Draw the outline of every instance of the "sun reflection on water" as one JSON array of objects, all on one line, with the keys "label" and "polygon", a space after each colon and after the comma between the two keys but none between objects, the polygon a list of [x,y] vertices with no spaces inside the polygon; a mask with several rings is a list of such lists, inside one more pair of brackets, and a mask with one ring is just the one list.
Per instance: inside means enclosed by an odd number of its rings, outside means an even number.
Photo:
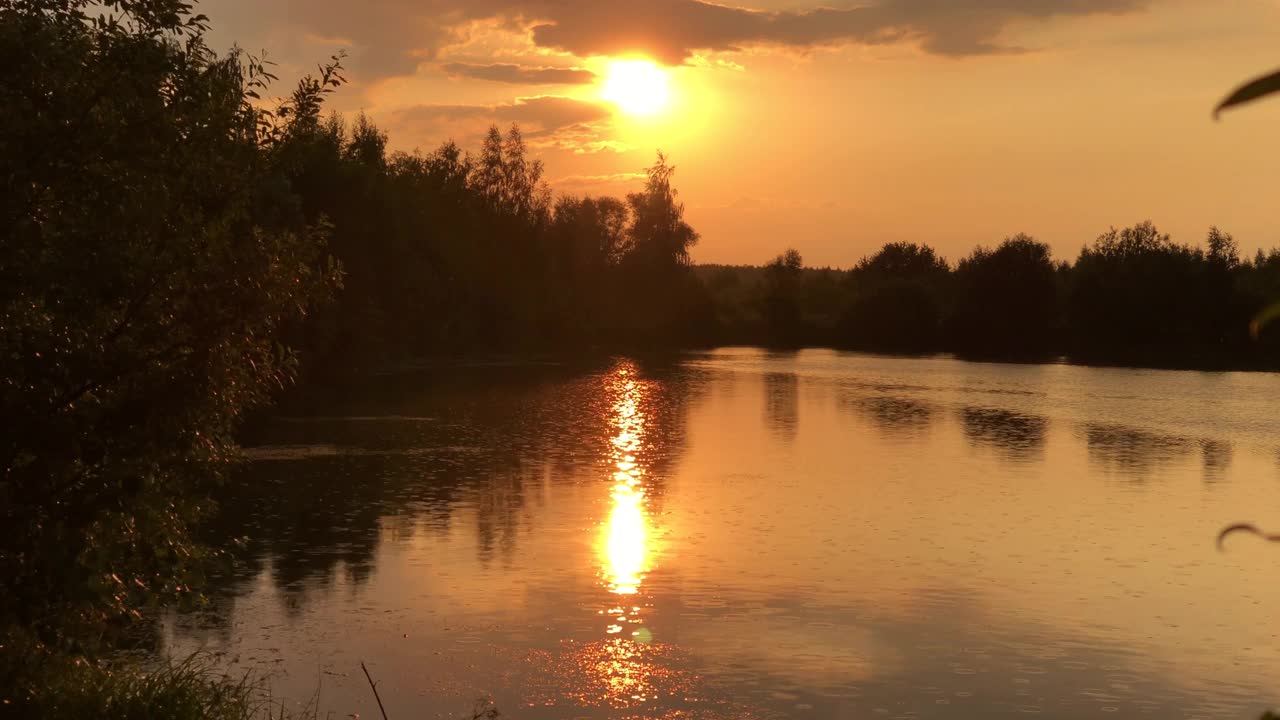
[{"label": "sun reflection on water", "polygon": [[606,572],[611,592],[621,595],[633,595],[637,593],[645,568],[646,552],[646,529],[642,506],[644,501],[643,491],[629,486],[624,482],[615,486],[612,493],[613,505],[607,525],[608,535],[606,542],[607,564]]},{"label": "sun reflection on water", "polygon": [[[644,386],[629,363],[625,363],[613,372],[609,379],[612,402],[614,433],[611,439],[611,459],[613,464],[610,513],[604,524],[600,547],[603,582],[612,594],[623,596],[636,596],[649,568],[649,538],[644,471],[638,458],[643,448],[645,424],[645,415],[643,410]],[[621,603],[616,607],[601,611],[617,621],[609,626],[609,634],[623,633],[624,625],[638,625],[641,606],[631,603]],[[642,636],[637,628],[630,633],[637,638]]]},{"label": "sun reflection on water", "polygon": [[662,651],[661,646],[653,643],[652,631],[644,625],[643,613],[646,606],[641,589],[650,568],[652,551],[650,522],[647,505],[645,468],[642,457],[645,446],[645,405],[647,385],[637,375],[632,363],[621,363],[606,379],[606,389],[611,400],[610,495],[609,513],[602,523],[597,547],[601,584],[609,593],[608,603],[597,612],[607,623],[605,630],[608,640],[581,647],[575,665],[592,677],[599,699],[607,704],[624,707],[653,700],[656,694],[652,683],[663,672],[651,662],[651,656]]}]

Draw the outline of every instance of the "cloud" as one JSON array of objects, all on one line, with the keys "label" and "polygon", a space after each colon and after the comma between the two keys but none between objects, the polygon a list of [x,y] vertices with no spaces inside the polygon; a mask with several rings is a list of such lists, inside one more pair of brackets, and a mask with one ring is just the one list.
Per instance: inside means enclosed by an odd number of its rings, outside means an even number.
[{"label": "cloud", "polygon": [[596,74],[588,70],[575,68],[538,67],[502,63],[488,64],[476,64],[453,62],[442,66],[443,70],[450,75],[504,83],[534,85],[555,85],[586,84],[596,80]]},{"label": "cloud", "polygon": [[514,123],[519,125],[532,146],[553,146],[577,151],[577,147],[599,141],[598,133],[614,115],[609,105],[562,96],[545,95],[520,98],[511,103],[488,105],[421,105],[409,107],[395,113],[391,124],[400,132],[404,132],[419,142],[426,141],[436,142],[451,138],[467,144],[491,125],[505,126]]},{"label": "cloud", "polygon": [[669,64],[682,63],[700,51],[731,51],[757,45],[803,48],[835,44],[879,44],[912,41],[934,55],[958,56],[1003,53],[1020,49],[1002,44],[999,37],[1012,25],[1027,20],[1046,20],[1054,17],[1128,13],[1145,7],[1150,0],[889,0],[842,9],[825,7],[790,11],[761,11],[695,0],[656,0],[642,4],[631,2],[595,2],[562,9],[531,29],[537,46],[565,51],[580,56],[645,53]]},{"label": "cloud", "polygon": [[[253,47],[267,25],[275,31],[350,39],[352,72],[370,79],[413,73],[420,63],[434,60],[478,33],[498,33],[515,41],[580,57],[642,53],[672,65],[694,60],[700,53],[730,51],[762,46],[802,49],[825,45],[911,43],[934,55],[963,56],[1013,52],[1021,49],[1005,41],[1005,32],[1019,23],[1057,18],[1132,13],[1160,0],[851,0],[839,7],[822,7],[818,0],[809,9],[758,10],[727,3],[744,0],[593,0],[579,3],[562,0],[367,0],[356,5],[345,0],[206,0],[205,7],[217,25],[225,20],[231,32],[249,34],[232,38]],[[585,71],[503,64],[481,65],[450,63],[456,74],[503,82],[588,81]]]},{"label": "cloud", "polygon": [[529,146],[539,149],[552,149],[570,152],[576,155],[592,155],[604,153],[614,153],[619,154],[637,150],[636,146],[616,140],[602,139],[602,135],[606,134],[610,127],[602,123],[582,123],[548,131],[536,132],[526,136]]},{"label": "cloud", "polygon": [[611,187],[616,188],[620,186],[632,186],[646,180],[647,176],[644,172],[622,172],[618,173],[597,175],[570,175],[553,180],[551,184],[556,187],[576,189],[584,189]]},{"label": "cloud", "polygon": [[607,152],[622,153],[637,149],[637,147],[620,141],[612,140],[583,142],[572,149],[577,154],[593,154]]},{"label": "cloud", "polygon": [[497,121],[531,126],[534,130],[551,130],[579,124],[603,120],[613,116],[608,105],[569,97],[548,95],[519,98],[514,102],[491,105],[420,105],[407,108],[398,112],[402,119],[413,120],[488,118]]},{"label": "cloud", "polygon": [[515,103],[497,106],[496,111],[498,118],[505,121],[531,125],[546,130],[605,120],[612,117],[613,112],[610,106],[602,103],[561,96],[547,96],[518,98]]}]

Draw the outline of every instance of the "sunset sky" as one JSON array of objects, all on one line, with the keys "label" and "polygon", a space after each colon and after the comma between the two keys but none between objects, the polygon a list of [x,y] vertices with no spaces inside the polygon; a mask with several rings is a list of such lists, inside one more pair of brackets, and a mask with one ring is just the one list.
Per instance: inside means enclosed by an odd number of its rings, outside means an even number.
[{"label": "sunset sky", "polygon": [[1280,245],[1280,101],[1266,102],[1211,120],[1213,104],[1237,83],[1280,64],[1280,0],[726,0],[723,4],[670,0],[205,0],[215,45],[266,51],[284,82],[343,48],[351,84],[333,100],[338,110],[368,112],[389,134],[393,149],[430,151],[450,137],[472,150],[488,125],[519,122],[557,192],[622,195],[634,189],[657,148],[671,155],[689,220],[703,235],[693,254],[698,262],[762,263],[790,245],[801,251],[808,265],[848,266],[887,241],[927,241],[952,260],[1016,232],[1032,233],[1068,260],[1105,228],[1150,219],[1182,241],[1199,241],[1213,223],[1233,233],[1244,250]]}]

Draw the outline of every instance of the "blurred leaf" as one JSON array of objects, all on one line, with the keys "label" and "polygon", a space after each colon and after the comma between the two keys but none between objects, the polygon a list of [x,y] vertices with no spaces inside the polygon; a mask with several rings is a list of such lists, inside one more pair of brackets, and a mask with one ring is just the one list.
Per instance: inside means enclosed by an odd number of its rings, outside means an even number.
[{"label": "blurred leaf", "polygon": [[1280,92],[1280,70],[1276,72],[1257,78],[1241,86],[1234,91],[1215,108],[1214,115],[1216,119],[1223,110],[1259,99],[1268,95]]},{"label": "blurred leaf", "polygon": [[1255,341],[1259,339],[1262,329],[1264,328],[1280,316],[1280,303],[1273,303],[1260,311],[1250,323],[1250,335]]}]

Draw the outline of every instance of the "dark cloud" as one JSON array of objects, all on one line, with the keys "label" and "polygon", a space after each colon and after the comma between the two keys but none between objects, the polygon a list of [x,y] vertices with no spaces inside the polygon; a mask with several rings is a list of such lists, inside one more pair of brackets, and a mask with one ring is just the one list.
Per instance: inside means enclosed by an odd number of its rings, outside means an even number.
[{"label": "dark cloud", "polygon": [[442,70],[451,75],[504,83],[534,85],[555,85],[586,84],[591,82],[598,76],[589,70],[573,68],[535,67],[512,64],[474,64],[454,62],[443,65]]},{"label": "dark cloud", "polygon": [[[342,0],[282,0],[277,4],[253,0],[206,0],[205,6],[216,22],[228,17],[234,29],[270,27],[346,41],[352,48],[352,72],[374,78],[412,72],[422,61],[438,60],[443,48],[466,39],[470,33],[484,26],[529,33],[535,45],[583,57],[642,53],[669,64],[683,63],[695,53],[768,46],[802,49],[825,45],[911,42],[936,55],[961,56],[1012,52],[1021,49],[1004,41],[1004,34],[1014,24],[1058,18],[1134,12],[1160,0],[847,0],[840,7],[820,7],[817,0],[811,9],[768,11],[699,0],[595,0],[580,2],[561,0],[367,0],[356,5]],[[553,82],[548,78],[563,77],[586,83],[585,71],[453,63],[455,74],[505,82]],[[234,38],[252,45],[253,37]]]},{"label": "dark cloud", "polygon": [[567,51],[579,56],[645,53],[670,64],[682,62],[698,50],[729,51],[759,44],[797,48],[846,43],[873,44],[913,41],[932,54],[955,56],[999,53],[1019,50],[1000,43],[1000,36],[1009,26],[1020,21],[1049,19],[1053,17],[1127,13],[1144,7],[1149,0],[890,0],[841,9],[825,7],[798,11],[759,11],[694,0],[656,0],[646,3],[598,2],[562,9],[533,27],[532,34],[536,45]]}]

